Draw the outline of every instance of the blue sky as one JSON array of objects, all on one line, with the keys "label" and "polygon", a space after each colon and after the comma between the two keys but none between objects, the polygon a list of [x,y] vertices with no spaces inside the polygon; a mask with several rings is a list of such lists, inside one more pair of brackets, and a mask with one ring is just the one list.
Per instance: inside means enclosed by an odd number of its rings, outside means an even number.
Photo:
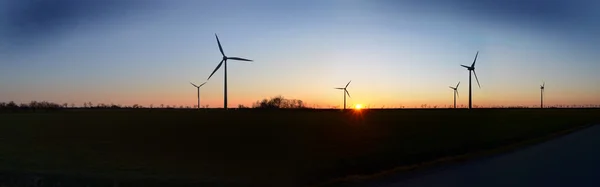
[{"label": "blue sky", "polygon": [[[194,105],[196,101],[195,89],[188,82],[200,83],[205,81],[221,59],[214,35],[218,34],[226,54],[256,60],[251,63],[228,61],[229,106],[248,105],[263,98],[280,95],[323,107],[342,105],[341,92],[332,88],[343,86],[351,79],[349,105],[360,104],[378,107],[419,106],[423,104],[443,106],[452,104],[452,91],[447,87],[461,81],[459,104],[468,104],[468,73],[460,64],[470,64],[476,52],[480,51],[476,70],[483,88],[474,87],[474,105],[537,105],[539,101],[539,85],[546,80],[546,103],[550,105],[567,104],[600,104],[600,65],[597,51],[600,47],[598,18],[600,6],[595,1],[473,0],[410,0],[284,1],[205,1],[183,0],[178,1],[140,0],[59,0],[22,2],[18,1],[0,0],[0,13],[5,17],[0,22],[0,100],[22,102],[42,100],[80,104],[84,102],[102,103],[156,105]],[[223,73],[220,69],[201,90],[201,102],[212,107],[223,107]]]}]

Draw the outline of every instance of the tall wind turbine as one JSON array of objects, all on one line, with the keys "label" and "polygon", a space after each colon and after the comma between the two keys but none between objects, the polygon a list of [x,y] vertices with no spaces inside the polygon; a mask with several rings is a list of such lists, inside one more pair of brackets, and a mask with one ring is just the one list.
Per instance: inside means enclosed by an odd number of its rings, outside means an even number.
[{"label": "tall wind turbine", "polygon": [[454,108],[456,108],[456,99],[458,95],[458,91],[457,90],[460,84],[460,82],[457,82],[459,83],[455,86],[457,87],[451,87],[451,86],[449,87],[455,91],[453,91],[454,93]]},{"label": "tall wind turbine", "polygon": [[481,88],[475,71],[475,65],[478,54],[478,50],[475,57],[475,58],[471,66],[461,65],[462,67],[466,68],[469,72],[469,109],[472,109],[472,93],[471,76],[471,71],[475,76],[476,80],[478,84],[479,88]]},{"label": "tall wind turbine", "polygon": [[345,91],[343,92],[344,100],[344,111],[346,108],[346,96],[347,94],[349,98],[350,96],[350,95],[348,91],[347,92],[347,87],[348,87],[351,81],[349,81],[345,87],[341,88],[336,88],[334,89],[339,89]]},{"label": "tall wind turbine", "polygon": [[217,34],[215,34],[216,39],[218,44],[219,49],[222,55],[222,60],[210,75],[207,80],[209,80],[216,71],[223,65],[224,65],[224,109],[227,109],[227,60],[249,61],[251,62],[252,60],[242,58],[238,57],[227,57],[224,53],[222,47],[218,38]]},{"label": "tall wind turbine", "polygon": [[198,103],[197,108],[200,109],[200,87],[201,87],[205,84],[207,83],[205,82],[199,85],[195,85],[195,84],[190,82],[190,84],[197,88],[197,101]]},{"label": "tall wind turbine", "polygon": [[541,86],[540,84],[540,88],[541,94],[540,92],[541,96],[541,102],[540,107],[543,108],[543,99],[545,87],[545,81]]}]

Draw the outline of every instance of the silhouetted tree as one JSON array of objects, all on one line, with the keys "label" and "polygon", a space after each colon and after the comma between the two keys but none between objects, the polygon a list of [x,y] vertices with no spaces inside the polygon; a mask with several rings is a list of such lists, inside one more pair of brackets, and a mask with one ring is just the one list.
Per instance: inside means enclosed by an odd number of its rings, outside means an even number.
[{"label": "silhouetted tree", "polygon": [[290,99],[286,99],[282,96],[278,96],[268,99],[264,99],[253,104],[253,108],[270,109],[283,109],[281,108],[293,109],[306,108],[305,104],[302,100]]},{"label": "silhouetted tree", "polygon": [[40,102],[36,101],[32,101],[28,103],[26,103],[16,104],[16,103],[12,101],[8,103],[1,102],[3,103],[0,103],[0,109],[5,110],[11,110],[15,111],[16,110],[55,110],[63,108],[63,105],[58,104],[44,101]]}]

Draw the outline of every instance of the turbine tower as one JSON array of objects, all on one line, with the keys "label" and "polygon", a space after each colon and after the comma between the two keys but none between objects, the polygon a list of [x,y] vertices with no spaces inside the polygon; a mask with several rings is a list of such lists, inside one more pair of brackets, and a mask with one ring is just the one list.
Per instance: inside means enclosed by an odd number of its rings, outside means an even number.
[{"label": "turbine tower", "polygon": [[336,88],[334,89],[339,89],[345,91],[343,92],[344,102],[344,110],[346,110],[346,96],[347,94],[349,98],[350,96],[350,95],[348,91],[347,92],[347,87],[348,87],[351,81],[349,81],[345,87],[341,88]]},{"label": "turbine tower", "polygon": [[543,99],[545,87],[545,81],[541,86],[540,84],[540,88],[541,102],[540,107],[543,108]]},{"label": "turbine tower", "polygon": [[200,87],[201,87],[205,84],[207,83],[205,82],[199,85],[195,85],[195,84],[190,82],[190,84],[191,84],[195,87],[197,88],[197,104],[198,102],[197,108],[200,109]]},{"label": "turbine tower", "polygon": [[224,65],[224,109],[227,109],[227,60],[234,60],[243,61],[247,61],[251,62],[252,60],[242,58],[238,57],[228,57],[225,55],[217,35],[216,33],[215,35],[218,45],[219,49],[222,55],[222,60],[210,75],[207,80],[208,81],[217,70],[223,65]]},{"label": "turbine tower", "polygon": [[475,58],[471,66],[461,65],[462,67],[466,68],[469,72],[469,109],[472,109],[472,83],[471,78],[472,80],[471,71],[475,76],[476,80],[478,84],[479,88],[481,88],[475,70],[475,65],[478,54],[478,50],[475,57]]},{"label": "turbine tower", "polygon": [[460,82],[457,82],[459,83],[455,86],[457,87],[452,87],[450,86],[451,89],[455,91],[453,91],[454,93],[454,108],[456,108],[456,99],[458,95],[459,95],[457,90],[460,84]]}]

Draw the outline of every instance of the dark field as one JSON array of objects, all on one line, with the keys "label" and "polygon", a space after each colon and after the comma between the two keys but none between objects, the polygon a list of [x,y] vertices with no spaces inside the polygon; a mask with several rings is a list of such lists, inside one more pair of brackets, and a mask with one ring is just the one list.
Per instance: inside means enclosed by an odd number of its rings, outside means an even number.
[{"label": "dark field", "polygon": [[[96,177],[102,179],[125,181],[138,180],[154,183],[221,185],[292,186],[316,184],[340,177],[356,174],[369,174],[398,167],[432,160],[438,158],[493,148],[547,135],[555,132],[588,124],[600,123],[600,109],[513,109],[439,110],[370,110],[342,112],[338,110],[235,110],[231,111],[213,110],[167,110],[159,109],[75,110],[40,112],[0,113],[0,169],[5,173],[44,173],[80,177]],[[5,180],[9,174],[2,174],[0,180]]]}]

